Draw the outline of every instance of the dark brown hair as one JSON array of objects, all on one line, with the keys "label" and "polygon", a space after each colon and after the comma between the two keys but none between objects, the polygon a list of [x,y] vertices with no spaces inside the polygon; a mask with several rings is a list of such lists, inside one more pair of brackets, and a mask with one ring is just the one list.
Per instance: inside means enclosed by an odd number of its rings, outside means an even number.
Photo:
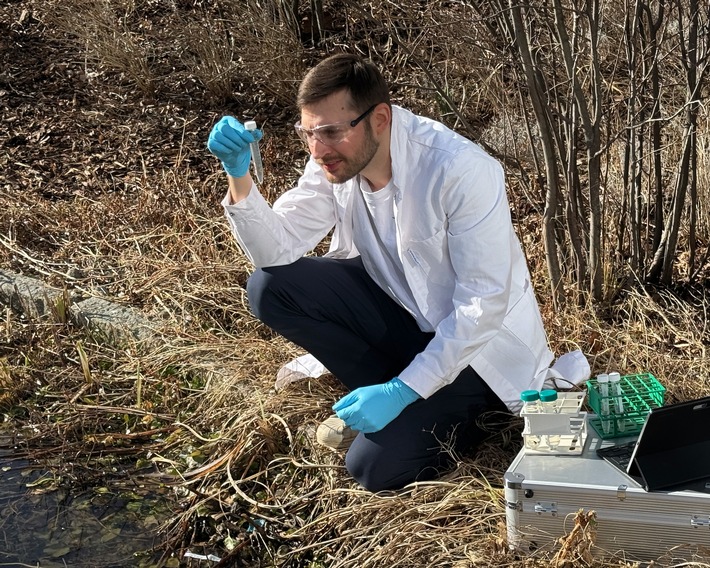
[{"label": "dark brown hair", "polygon": [[316,102],[344,89],[348,91],[355,111],[363,112],[373,105],[382,102],[390,104],[389,89],[387,83],[378,68],[371,62],[353,54],[337,54],[324,59],[307,73],[300,85],[297,98],[297,104],[299,109]]}]

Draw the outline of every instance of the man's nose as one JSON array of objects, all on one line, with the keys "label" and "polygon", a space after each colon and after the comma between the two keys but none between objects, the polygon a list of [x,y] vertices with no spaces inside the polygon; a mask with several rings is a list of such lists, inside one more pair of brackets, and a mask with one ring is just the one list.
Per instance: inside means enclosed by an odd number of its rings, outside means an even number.
[{"label": "man's nose", "polygon": [[315,137],[311,137],[308,142],[308,147],[311,154],[316,160],[326,155],[330,148]]}]

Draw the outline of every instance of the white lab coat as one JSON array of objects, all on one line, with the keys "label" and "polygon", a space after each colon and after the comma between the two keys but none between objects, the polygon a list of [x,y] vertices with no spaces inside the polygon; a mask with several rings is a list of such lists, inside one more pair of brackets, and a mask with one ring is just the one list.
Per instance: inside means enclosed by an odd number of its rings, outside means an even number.
[{"label": "white lab coat", "polygon": [[[524,257],[511,222],[502,166],[475,144],[437,122],[394,106],[391,139],[392,173],[396,188],[395,211],[399,255],[407,282],[426,321],[418,323],[422,329],[435,329],[435,337],[398,377],[424,398],[453,381],[464,367],[470,364],[512,411],[518,410],[521,390],[541,387],[552,358]],[[345,259],[359,255],[353,243],[353,196],[359,189],[354,179],[341,184],[330,184],[315,161],[310,160],[296,188],[287,191],[271,207],[254,186],[246,199],[232,206],[227,195],[223,204],[234,235],[249,259],[258,267],[290,264],[310,251],[333,229],[328,255]],[[367,254],[362,255],[367,269]]]}]

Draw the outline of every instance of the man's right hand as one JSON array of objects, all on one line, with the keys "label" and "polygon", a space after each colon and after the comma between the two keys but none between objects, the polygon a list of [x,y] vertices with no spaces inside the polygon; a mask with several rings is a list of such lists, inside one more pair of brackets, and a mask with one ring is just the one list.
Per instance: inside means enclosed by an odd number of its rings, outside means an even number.
[{"label": "man's right hand", "polygon": [[262,139],[262,133],[259,129],[249,131],[236,119],[231,116],[224,116],[214,125],[208,139],[207,146],[210,152],[220,160],[225,171],[234,178],[241,178],[248,173],[251,156],[249,144]]}]

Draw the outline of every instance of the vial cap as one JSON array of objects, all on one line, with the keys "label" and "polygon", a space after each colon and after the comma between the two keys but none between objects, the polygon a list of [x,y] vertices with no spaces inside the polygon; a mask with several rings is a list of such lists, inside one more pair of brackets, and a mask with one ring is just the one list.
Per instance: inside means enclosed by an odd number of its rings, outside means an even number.
[{"label": "vial cap", "polygon": [[556,390],[550,389],[545,390],[541,391],[539,397],[541,401],[546,402],[552,402],[558,400],[558,394]]},{"label": "vial cap", "polygon": [[526,390],[522,391],[520,397],[523,402],[531,402],[539,400],[541,394],[536,390]]},{"label": "vial cap", "polygon": [[607,374],[599,374],[597,377],[597,382],[600,383],[607,383],[609,380],[609,375]]},{"label": "vial cap", "polygon": [[609,378],[609,382],[619,382],[621,377],[620,378],[620,373],[616,372],[611,372],[613,373],[609,373],[608,378]]},{"label": "vial cap", "polygon": [[257,126],[255,121],[251,120],[252,121],[246,121],[244,124],[245,129],[248,130],[256,130]]}]

